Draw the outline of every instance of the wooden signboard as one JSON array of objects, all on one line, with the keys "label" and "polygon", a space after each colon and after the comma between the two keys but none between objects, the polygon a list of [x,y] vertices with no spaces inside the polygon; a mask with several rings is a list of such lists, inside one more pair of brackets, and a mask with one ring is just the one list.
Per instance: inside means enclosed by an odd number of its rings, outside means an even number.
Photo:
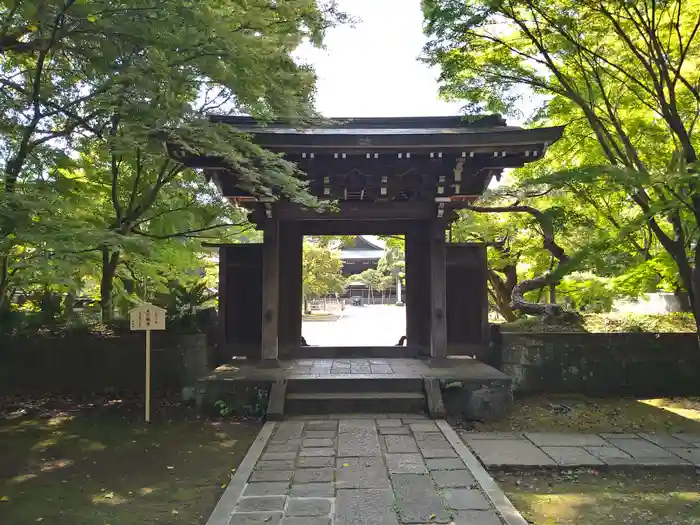
[{"label": "wooden signboard", "polygon": [[151,330],[165,330],[165,324],[166,310],[148,303],[143,303],[130,311],[130,327],[132,331],[145,331],[146,336],[145,397],[145,418],[146,422],[150,422],[150,381],[151,377],[150,368],[150,358],[151,351],[150,334]]}]

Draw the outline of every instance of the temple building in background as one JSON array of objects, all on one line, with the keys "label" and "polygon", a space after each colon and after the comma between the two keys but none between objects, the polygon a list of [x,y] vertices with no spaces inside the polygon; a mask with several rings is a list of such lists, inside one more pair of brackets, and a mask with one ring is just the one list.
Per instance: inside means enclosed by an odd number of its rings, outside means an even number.
[{"label": "temple building in background", "polygon": [[342,272],[344,276],[357,275],[368,269],[376,269],[379,262],[385,254],[386,250],[386,243],[374,236],[364,235],[354,236],[353,240],[343,245],[340,249],[340,258],[343,263],[343,267]]}]

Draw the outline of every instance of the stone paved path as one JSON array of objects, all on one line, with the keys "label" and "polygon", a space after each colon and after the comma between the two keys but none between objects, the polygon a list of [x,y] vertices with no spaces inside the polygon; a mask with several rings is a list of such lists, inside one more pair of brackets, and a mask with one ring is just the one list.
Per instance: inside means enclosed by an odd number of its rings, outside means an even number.
[{"label": "stone paved path", "polygon": [[627,433],[578,434],[556,433],[473,432],[472,432],[460,432],[460,436],[485,466],[561,466],[572,467],[579,466],[592,467],[605,465],[610,466],[673,466],[700,467],[700,434],[681,433],[673,434]]},{"label": "stone paved path", "polygon": [[446,423],[433,421],[419,416],[383,415],[349,419],[301,420],[267,423],[210,519],[208,525],[380,525],[451,523],[458,525],[522,525],[526,523]]},{"label": "stone paved path", "polygon": [[309,345],[318,346],[392,346],[398,343],[400,337],[406,333],[406,309],[392,305],[367,305],[362,307],[347,305],[344,310],[341,318],[335,321],[303,321],[302,326],[302,333]]}]

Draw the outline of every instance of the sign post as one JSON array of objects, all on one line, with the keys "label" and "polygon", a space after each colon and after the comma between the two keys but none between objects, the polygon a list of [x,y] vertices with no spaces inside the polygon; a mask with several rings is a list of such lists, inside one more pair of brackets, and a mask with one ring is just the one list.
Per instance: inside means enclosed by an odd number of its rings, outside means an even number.
[{"label": "sign post", "polygon": [[165,318],[166,310],[148,303],[143,303],[130,311],[130,327],[132,331],[145,331],[146,346],[145,365],[145,421],[150,423],[150,410],[151,348],[151,330],[165,330]]}]

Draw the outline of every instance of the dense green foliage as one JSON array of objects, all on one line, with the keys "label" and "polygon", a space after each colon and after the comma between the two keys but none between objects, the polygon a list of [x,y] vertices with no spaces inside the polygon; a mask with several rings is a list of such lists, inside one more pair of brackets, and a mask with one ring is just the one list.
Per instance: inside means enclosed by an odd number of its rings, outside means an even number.
[{"label": "dense green foliage", "polygon": [[567,323],[560,322],[556,323],[543,323],[535,318],[525,318],[509,323],[501,324],[501,330],[505,332],[584,332],[601,333],[624,332],[647,332],[656,333],[679,332],[695,332],[695,324],[692,314],[686,313],[673,313],[660,315],[640,314],[582,314],[580,321]]},{"label": "dense green foliage", "polygon": [[[566,257],[558,258],[548,245],[534,260],[529,260],[536,242],[528,242],[518,223],[526,222],[533,239],[543,238],[541,225],[524,216],[505,218],[511,232],[493,251],[495,281],[513,279],[512,266],[531,275],[553,269],[539,284],[556,284],[567,272],[582,271],[608,280],[605,289],[633,295],[659,288],[687,294],[699,322],[700,313],[700,249],[700,193],[696,172],[698,139],[696,131],[700,107],[700,3],[694,0],[592,1],[554,0],[423,0],[429,41],[426,50],[427,60],[441,68],[443,95],[466,102],[470,112],[493,111],[522,116],[523,105],[534,100],[541,105],[528,122],[538,125],[566,125],[565,137],[549,149],[545,160],[515,172],[512,186],[483,205],[529,205],[544,212]],[[477,218],[477,222],[500,220]]]},{"label": "dense green foliage", "polygon": [[[295,166],[253,144],[247,136],[208,120],[211,112],[246,113],[261,119],[282,117],[294,121],[313,119],[314,72],[291,55],[304,39],[319,45],[327,27],[343,18],[331,5],[321,9],[314,0],[296,0],[292,2],[157,0],[116,1],[106,0],[1,0],[0,5],[0,316],[5,319],[22,306],[43,311],[49,302],[54,305],[45,317],[71,317],[74,297],[85,294],[99,298],[102,318],[110,322],[117,307],[124,311],[136,299],[150,299],[167,288],[169,282],[195,280],[211,265],[211,255],[201,248],[202,240],[234,242],[249,228],[244,211],[228,205],[206,179],[166,152],[166,143],[189,155],[204,154],[226,164],[236,175],[236,185],[259,195],[282,195],[310,206],[317,204],[302,184]],[[37,294],[52,301],[36,301]]]},{"label": "dense green foliage", "polygon": [[331,294],[343,292],[344,284],[344,279],[342,275],[342,262],[337,251],[324,244],[319,244],[311,242],[305,242],[303,248],[302,274],[303,296],[305,301],[323,297]]},{"label": "dense green foliage", "polygon": [[[345,18],[331,4],[320,8],[316,0],[265,2],[166,0],[109,1],[105,0],[0,0],[0,326],[13,326],[21,311],[38,326],[77,318],[76,297],[97,298],[99,317],[107,323],[122,315],[138,300],[157,300],[165,294],[180,302],[171,306],[181,313],[212,302],[214,255],[201,242],[244,242],[258,239],[243,210],[230,206],[202,173],[187,166],[174,152],[204,156],[231,169],[239,187],[258,195],[280,195],[312,207],[318,204],[307,192],[295,166],[253,144],[248,137],[207,119],[211,113],[249,114],[264,120],[280,117],[294,121],[313,120],[314,72],[291,56],[302,40],[320,44],[326,28]],[[659,289],[685,296],[700,318],[700,190],[697,180],[697,122],[700,117],[700,3],[696,0],[583,0],[424,0],[428,61],[440,67],[443,95],[466,102],[470,113],[499,112],[520,117],[525,102],[534,100],[539,106],[527,121],[532,125],[566,125],[564,138],[549,148],[545,159],[509,174],[508,183],[491,192],[453,225],[453,240],[489,242],[489,290],[492,306],[508,321],[517,318],[512,302],[518,291],[530,302],[554,302],[589,311],[607,311],[616,297],[636,297]],[[304,249],[304,296],[317,297],[343,290],[339,262],[324,240]],[[403,240],[389,239],[389,250],[378,269],[360,277],[373,291],[394,289],[403,278]]]}]

